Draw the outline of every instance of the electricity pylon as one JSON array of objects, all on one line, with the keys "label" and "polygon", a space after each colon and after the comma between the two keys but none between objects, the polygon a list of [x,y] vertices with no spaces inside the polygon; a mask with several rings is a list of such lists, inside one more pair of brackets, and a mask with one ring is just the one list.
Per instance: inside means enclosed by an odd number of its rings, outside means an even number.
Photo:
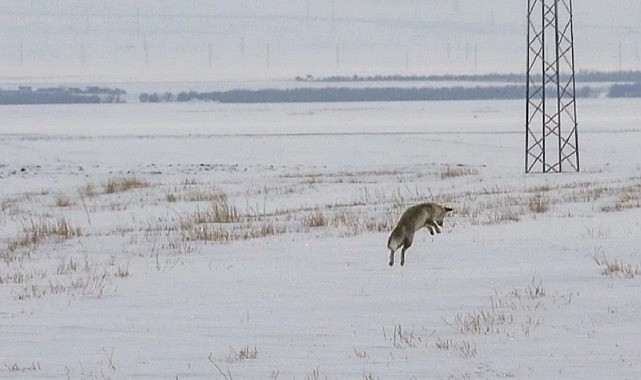
[{"label": "electricity pylon", "polygon": [[561,172],[569,167],[575,171],[579,171],[578,127],[576,113],[572,4],[572,0],[528,0],[528,27],[526,115],[526,145],[525,172]]}]

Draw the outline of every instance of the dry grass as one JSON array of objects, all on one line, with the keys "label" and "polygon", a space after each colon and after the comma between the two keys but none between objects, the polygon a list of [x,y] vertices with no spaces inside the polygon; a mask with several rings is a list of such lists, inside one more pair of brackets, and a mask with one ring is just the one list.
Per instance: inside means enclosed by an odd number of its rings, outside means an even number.
[{"label": "dry grass", "polygon": [[43,280],[47,277],[48,274],[46,270],[42,269],[33,269],[29,270],[16,266],[10,268],[7,266],[4,271],[0,275],[0,284],[25,284],[25,283]]},{"label": "dry grass", "polygon": [[211,190],[209,191],[192,191],[186,194],[182,198],[182,200],[190,202],[204,202],[227,203],[227,194],[221,191],[217,190]]},{"label": "dry grass", "polygon": [[546,197],[541,194],[536,194],[530,198],[528,202],[528,207],[530,211],[539,214],[546,213],[550,208],[550,200]]},{"label": "dry grass", "polygon": [[521,219],[521,214],[515,210],[509,209],[499,208],[487,214],[487,220],[484,224],[492,225],[499,224],[514,222],[519,222]]},{"label": "dry grass", "polygon": [[304,217],[303,220],[304,225],[308,227],[324,227],[328,225],[328,219],[325,215],[320,208],[315,209],[315,210]]},{"label": "dry grass", "polygon": [[[603,212],[612,212],[641,207],[641,185],[637,183],[631,184],[627,181],[601,183],[584,181],[580,182],[555,185],[548,184],[532,186],[523,190],[497,185],[493,187],[451,194],[450,199],[446,203],[456,205],[457,215],[468,217],[472,224],[495,224],[517,222],[530,213],[537,215],[551,212],[554,205],[577,203],[596,203],[595,208]],[[432,194],[431,199],[438,199],[442,194]]]},{"label": "dry grass", "polygon": [[612,260],[606,257],[605,254],[594,254],[593,259],[598,266],[601,267],[600,273],[605,276],[612,277],[618,277],[627,279],[631,279],[641,275],[641,267],[630,264],[623,263],[621,260],[617,259]]},{"label": "dry grass", "polygon": [[279,226],[272,223],[265,222],[260,224],[248,224],[229,228],[225,226],[209,224],[183,224],[182,229],[182,237],[183,241],[199,241],[223,243],[230,243],[234,241],[262,238],[286,233],[287,229],[283,226]]},{"label": "dry grass", "polygon": [[[58,265],[55,273],[58,275],[66,275],[70,274],[75,273],[81,268],[81,263],[76,260],[72,257],[66,259],[62,259]],[[87,265],[88,267],[88,263],[85,258],[85,269]]]},{"label": "dry grass", "polygon": [[553,303],[557,305],[570,305],[573,293],[565,294],[554,294],[549,297],[547,291],[543,288],[542,283],[537,277],[533,276],[529,285],[523,288],[518,288],[507,292],[501,293],[495,290],[495,295],[490,298],[491,303],[489,308],[478,308],[466,313],[460,313],[456,315],[452,322],[445,322],[461,333],[467,335],[486,335],[505,334],[513,338],[519,332],[528,337],[542,322],[540,312],[546,304]]},{"label": "dry grass", "polygon": [[365,231],[370,232],[390,232],[395,226],[395,222],[390,218],[366,218],[364,222]]},{"label": "dry grass", "polygon": [[52,237],[60,239],[66,239],[81,236],[81,230],[72,226],[63,218],[53,221],[46,221],[42,220],[38,222],[31,220],[23,225],[22,232],[22,236],[8,243],[6,252],[2,254],[4,260],[9,262],[16,258],[11,254],[20,249],[27,249],[39,244],[46,239]]},{"label": "dry grass", "polygon": [[12,296],[17,300],[41,299],[46,296],[64,294],[75,296],[76,295],[88,297],[101,297],[104,293],[105,289],[114,277],[123,278],[129,276],[128,266],[118,266],[114,273],[111,268],[117,265],[111,260],[106,263],[91,261],[86,255],[83,261],[75,258],[61,259],[56,268],[54,273],[50,273],[46,270],[23,277],[19,282],[13,283],[21,285],[12,289]]},{"label": "dry grass", "polygon": [[454,324],[461,333],[466,334],[477,334],[484,335],[497,334],[503,331],[504,325],[514,323],[514,316],[510,313],[504,310],[486,310],[482,308],[471,311],[468,313],[461,313],[457,314],[454,320]]},{"label": "dry grass", "polygon": [[88,198],[91,198],[97,195],[97,193],[95,185],[91,183],[87,183],[80,191],[79,189],[79,194],[80,194]]},{"label": "dry grass", "polygon": [[218,363],[218,361],[223,361],[229,364],[231,364],[248,360],[252,360],[256,359],[258,355],[258,349],[254,346],[246,346],[238,351],[230,346],[229,348],[229,352],[218,359],[214,359],[214,355],[210,352],[208,356],[208,361],[213,364],[218,371],[219,376],[227,380],[231,380],[234,378],[228,366],[225,371]]},{"label": "dry grass", "polygon": [[369,356],[368,355],[366,350],[359,350],[355,347],[354,346],[353,350],[356,357],[360,359],[365,359]]},{"label": "dry grass", "polygon": [[396,324],[392,330],[391,335],[388,335],[387,331],[383,328],[384,339],[392,343],[395,348],[415,348],[424,345],[424,338],[416,333],[415,332],[413,327],[409,328],[403,328],[401,324]]},{"label": "dry grass", "polygon": [[229,352],[224,359],[227,363],[231,363],[240,362],[247,360],[255,360],[258,356],[258,351],[256,346],[246,346],[238,350],[237,350],[232,347],[229,348]]},{"label": "dry grass", "polygon": [[[226,183],[234,192],[234,201],[244,194],[246,202],[240,210],[228,199],[228,195],[200,177],[144,191],[132,200],[118,196],[106,197],[102,194],[152,186],[135,176],[109,179],[108,184],[94,180],[95,186],[89,183],[77,193],[72,201],[52,188],[47,197],[36,191],[0,201],[0,223],[9,224],[21,219],[8,217],[9,213],[47,215],[75,212],[82,206],[90,230],[94,213],[107,210],[121,217],[125,209],[150,205],[156,206],[164,198],[168,202],[209,202],[196,205],[181,203],[161,206],[171,211],[164,221],[169,227],[157,232],[168,239],[145,249],[158,257],[158,251],[173,258],[201,247],[203,242],[227,243],[240,240],[259,239],[286,233],[309,233],[311,228],[330,227],[319,230],[330,235],[350,236],[368,232],[389,233],[407,205],[429,200],[453,206],[456,210],[455,218],[445,220],[449,226],[460,224],[493,224],[517,222],[547,212],[561,213],[557,205],[585,202],[595,202],[592,210],[614,211],[639,206],[639,185],[633,179],[610,182],[559,183],[555,180],[548,184],[534,183],[526,188],[497,181],[491,183],[483,178],[469,179],[470,186],[460,189],[453,185],[457,180],[433,186],[434,180],[478,175],[480,169],[462,166],[441,166],[433,165],[424,180],[417,180],[416,172],[339,173],[335,176],[320,173],[299,176],[303,184],[297,181],[245,183],[241,181]],[[35,251],[33,247],[46,240],[59,242],[82,233],[63,218],[56,220],[45,216],[45,221],[25,223],[22,234],[18,226],[16,237],[0,250],[0,258],[11,260],[31,257]],[[467,331],[491,331],[510,315],[509,304],[522,305],[523,300],[540,300],[546,293],[538,284],[532,284],[529,289],[520,289],[511,295],[502,295],[492,307],[458,315],[460,328]],[[603,258],[595,258],[605,275],[630,278],[639,275],[639,268]],[[66,259],[56,268],[56,259],[50,270],[55,277],[86,272],[82,259]],[[36,270],[22,273],[0,273],[0,282],[19,282],[25,286],[42,282]],[[295,201],[302,198],[305,204],[328,190],[335,193],[346,191],[339,195],[343,203],[320,204],[315,208],[304,207]],[[128,265],[108,267],[107,277],[113,279],[130,277]],[[52,281],[47,293],[61,292],[72,285]],[[142,233],[131,224],[117,234],[128,237]],[[403,337],[411,338],[411,331],[401,330],[396,342],[403,342]],[[93,288],[88,281],[80,280],[72,286]],[[53,209],[69,207],[73,203],[79,206],[72,210]],[[363,182],[359,176],[367,176],[367,185],[358,185]],[[587,231],[597,239],[603,233]],[[37,205],[45,205],[45,210],[35,211]],[[93,240],[92,230],[84,232]],[[35,288],[31,293],[36,294],[43,288]]]},{"label": "dry grass", "polygon": [[638,185],[633,186],[625,187],[621,189],[618,195],[620,203],[627,205],[630,207],[634,207],[638,208],[641,207],[641,185]]},{"label": "dry grass", "polygon": [[241,217],[239,212],[235,206],[229,204],[226,200],[224,201],[216,202],[211,205],[210,209],[203,211],[199,210],[182,218],[181,225],[207,224],[214,223],[237,223],[241,221]]},{"label": "dry grass", "polygon": [[[532,276],[531,284],[525,287],[524,295],[528,298],[532,300],[538,299],[546,296],[546,292],[542,285],[542,280],[537,280],[536,276]],[[520,294],[519,295],[518,290],[512,293],[512,297],[522,298]]]},{"label": "dry grass", "polygon": [[183,223],[182,230],[182,236],[183,240],[190,241],[222,242],[224,243],[240,239],[234,239],[231,231],[217,227],[213,227],[203,224],[190,224]]},{"label": "dry grass", "polygon": [[63,208],[71,206],[71,201],[66,195],[62,194],[58,194],[55,198],[55,206],[58,207]]},{"label": "dry grass", "polygon": [[212,218],[208,223],[235,223],[239,222],[241,218],[239,213],[236,207],[232,205],[225,201],[221,201],[213,204],[210,210],[210,217]]},{"label": "dry grass", "polygon": [[435,343],[435,347],[437,350],[453,352],[459,356],[464,359],[469,359],[473,358],[477,355],[477,351],[476,346],[473,342],[465,341],[454,341],[450,339],[445,340],[439,338]]},{"label": "dry grass", "polygon": [[480,171],[476,168],[464,166],[463,165],[451,166],[448,165],[441,169],[440,174],[441,179],[445,179],[464,176],[478,175]]},{"label": "dry grass", "polygon": [[2,216],[2,214],[7,215],[16,215],[20,213],[19,201],[16,199],[2,199],[0,202],[0,216]]},{"label": "dry grass", "polygon": [[613,204],[605,205],[601,207],[601,211],[606,212],[614,212],[626,210],[626,209],[639,208],[641,207],[641,185],[636,185],[632,186],[628,186],[618,189],[614,195],[615,199]]},{"label": "dry grass", "polygon": [[584,238],[597,239],[602,239],[607,238],[610,234],[610,230],[608,229],[604,229],[600,226],[589,226],[585,228],[585,232],[583,235]]},{"label": "dry grass", "polygon": [[129,263],[125,264],[127,265],[119,265],[116,270],[114,274],[116,277],[121,279],[129,277],[130,274],[129,269]]},{"label": "dry grass", "polygon": [[108,179],[105,185],[105,194],[111,194],[119,192],[123,192],[128,191],[132,189],[145,188],[151,186],[148,182],[141,180],[134,176],[128,176],[130,177],[116,178],[112,178]]},{"label": "dry grass", "polygon": [[33,362],[29,365],[20,365],[16,362],[14,362],[10,364],[5,362],[4,366],[8,372],[13,373],[21,373],[36,372],[41,370],[41,366],[40,366],[39,362]]}]

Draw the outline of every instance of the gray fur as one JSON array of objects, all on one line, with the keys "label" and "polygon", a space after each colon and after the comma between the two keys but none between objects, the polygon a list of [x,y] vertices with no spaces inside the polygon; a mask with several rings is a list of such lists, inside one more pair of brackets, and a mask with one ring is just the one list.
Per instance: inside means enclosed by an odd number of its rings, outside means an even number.
[{"label": "gray fur", "polygon": [[408,208],[402,215],[399,221],[389,237],[387,246],[390,250],[389,263],[391,267],[394,263],[394,255],[395,251],[402,247],[400,264],[404,266],[405,256],[405,251],[412,245],[414,233],[423,227],[427,228],[431,235],[437,233],[441,233],[441,229],[445,216],[454,209],[433,203],[422,203]]}]

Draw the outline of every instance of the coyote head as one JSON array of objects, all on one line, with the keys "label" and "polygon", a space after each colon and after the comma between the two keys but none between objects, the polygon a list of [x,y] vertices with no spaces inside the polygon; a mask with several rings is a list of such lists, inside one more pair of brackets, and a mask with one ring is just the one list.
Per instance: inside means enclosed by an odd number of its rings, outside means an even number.
[{"label": "coyote head", "polygon": [[442,206],[443,207],[439,207],[438,211],[435,216],[434,221],[439,225],[437,226],[443,227],[443,223],[445,216],[447,216],[453,209],[448,207]]}]

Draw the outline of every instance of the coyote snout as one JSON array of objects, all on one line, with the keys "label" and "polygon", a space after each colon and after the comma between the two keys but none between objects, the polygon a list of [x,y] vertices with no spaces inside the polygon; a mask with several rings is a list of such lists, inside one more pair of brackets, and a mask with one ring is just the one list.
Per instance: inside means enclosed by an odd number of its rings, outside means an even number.
[{"label": "coyote snout", "polygon": [[443,227],[443,221],[446,215],[454,209],[433,203],[423,203],[408,208],[402,215],[399,221],[389,237],[387,246],[390,250],[389,265],[393,267],[394,261],[394,255],[395,251],[402,247],[400,264],[404,266],[405,256],[405,252],[412,244],[414,233],[423,227],[427,228],[431,235],[437,233],[441,233],[441,227]]}]

